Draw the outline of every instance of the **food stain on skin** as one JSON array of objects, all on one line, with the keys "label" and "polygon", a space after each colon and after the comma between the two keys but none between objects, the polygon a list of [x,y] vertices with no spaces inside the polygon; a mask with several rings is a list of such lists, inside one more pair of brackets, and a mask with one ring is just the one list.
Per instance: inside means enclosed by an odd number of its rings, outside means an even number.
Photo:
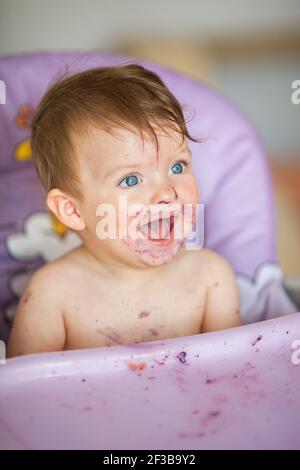
[{"label": "food stain on skin", "polygon": [[[141,261],[145,264],[153,266],[157,266],[165,264],[175,257],[180,249],[182,248],[186,239],[192,230],[192,221],[190,224],[186,224],[187,233],[182,233],[179,240],[171,236],[169,241],[168,239],[166,244],[160,245],[153,245],[153,242],[147,237],[130,238],[129,233],[124,239],[122,236],[122,242],[127,246],[130,251],[140,258]],[[148,220],[149,210],[147,209],[146,211],[142,211],[140,215],[135,215],[129,222],[135,221],[135,222],[139,228],[139,233],[143,234],[141,227],[143,227]],[[177,212],[176,217],[180,215],[182,211],[182,207],[180,207]]]},{"label": "food stain on skin", "polygon": [[121,345],[127,343],[123,339],[114,329],[110,327],[108,327],[101,329],[99,328],[96,330],[98,334],[100,334],[104,336],[115,344]]},{"label": "food stain on skin", "polygon": [[142,311],[139,315],[139,317],[140,319],[148,317],[150,314],[150,312],[146,311]]},{"label": "food stain on skin", "polygon": [[149,331],[151,334],[151,335],[156,336],[160,335],[159,334],[157,330],[152,328],[150,328]]},{"label": "food stain on skin", "polygon": [[128,365],[128,369],[133,371],[137,371],[144,370],[146,366],[147,365],[143,362],[144,363],[132,364],[134,363],[129,363]]},{"label": "food stain on skin", "polygon": [[263,335],[261,335],[257,336],[257,338],[250,344],[253,346],[255,346],[263,337]]}]

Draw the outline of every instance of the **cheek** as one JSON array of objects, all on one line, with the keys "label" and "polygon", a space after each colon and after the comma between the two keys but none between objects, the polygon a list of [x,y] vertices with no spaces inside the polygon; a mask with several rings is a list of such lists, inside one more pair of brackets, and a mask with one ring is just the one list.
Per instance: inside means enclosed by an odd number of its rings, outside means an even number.
[{"label": "cheek", "polygon": [[83,218],[87,228],[94,233],[95,228],[98,220],[96,213],[97,204],[93,203],[95,202],[88,199],[86,199],[85,203],[80,207],[80,211],[81,215]]},{"label": "cheek", "polygon": [[114,206],[114,202],[110,199],[98,189],[97,191],[93,191],[91,187],[85,194],[84,204],[81,207],[81,214],[83,217],[87,227],[90,233],[96,236],[96,228],[101,219],[108,213],[107,206],[107,204]]},{"label": "cheek", "polygon": [[198,186],[194,177],[192,176],[193,177],[186,178],[181,184],[181,193],[183,197],[185,203],[188,203],[195,204],[199,202],[200,195]]}]

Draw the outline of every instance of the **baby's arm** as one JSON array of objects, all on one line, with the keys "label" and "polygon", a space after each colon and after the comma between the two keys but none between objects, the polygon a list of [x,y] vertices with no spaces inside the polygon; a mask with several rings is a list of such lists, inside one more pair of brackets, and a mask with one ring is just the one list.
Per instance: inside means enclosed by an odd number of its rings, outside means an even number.
[{"label": "baby's arm", "polygon": [[239,293],[236,281],[235,273],[227,261],[216,253],[211,252],[209,275],[209,284],[207,293],[205,314],[202,329],[203,332],[213,331],[240,326],[240,316]]},{"label": "baby's arm", "polygon": [[53,275],[55,275],[47,265],[36,272],[31,279],[22,296],[18,305],[7,349],[8,357],[18,356],[28,354],[54,351],[63,350],[66,339],[66,334],[59,293],[55,287],[58,283],[54,283]]}]

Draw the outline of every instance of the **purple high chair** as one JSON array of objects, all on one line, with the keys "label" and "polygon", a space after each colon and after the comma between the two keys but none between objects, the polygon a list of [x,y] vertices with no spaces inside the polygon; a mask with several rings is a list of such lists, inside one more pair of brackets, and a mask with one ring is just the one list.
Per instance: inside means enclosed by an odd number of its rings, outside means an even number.
[{"label": "purple high chair", "polygon": [[[201,83],[179,73],[142,60],[93,52],[89,53],[38,53],[0,58],[0,79],[6,84],[6,104],[0,104],[0,335],[2,342],[0,362],[0,449],[300,449],[300,313],[285,289],[283,275],[276,256],[276,233],[273,197],[267,160],[256,132],[243,116],[222,96]],[[29,137],[29,124],[32,113],[48,86],[67,70],[72,73],[97,66],[119,65],[135,62],[157,72],[183,106],[191,135],[205,138],[203,143],[188,142],[193,154],[193,165],[205,210],[205,246],[222,254],[235,270],[241,297],[241,313],[244,326],[218,332],[127,346],[31,355],[4,361],[4,349],[18,300],[30,276],[43,263],[53,260],[79,244],[76,234],[66,231],[46,209],[43,192],[33,167]]]}]

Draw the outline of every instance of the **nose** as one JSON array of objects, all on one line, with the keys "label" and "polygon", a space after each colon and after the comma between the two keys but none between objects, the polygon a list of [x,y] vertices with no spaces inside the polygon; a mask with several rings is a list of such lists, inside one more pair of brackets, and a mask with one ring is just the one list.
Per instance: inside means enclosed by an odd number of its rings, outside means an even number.
[{"label": "nose", "polygon": [[168,204],[172,203],[177,200],[177,195],[175,187],[169,182],[159,186],[154,192],[151,199],[151,204]]}]

